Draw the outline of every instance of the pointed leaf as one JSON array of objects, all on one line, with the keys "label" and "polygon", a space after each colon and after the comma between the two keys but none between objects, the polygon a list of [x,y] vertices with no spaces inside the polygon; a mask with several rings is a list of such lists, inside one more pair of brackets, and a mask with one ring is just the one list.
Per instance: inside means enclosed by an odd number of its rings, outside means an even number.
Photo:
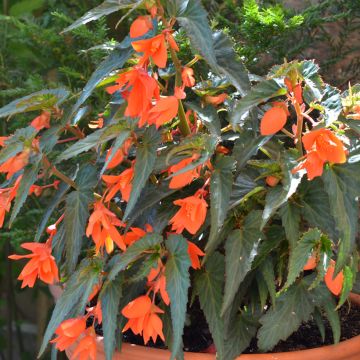
[{"label": "pointed leaf", "polygon": [[325,125],[327,126],[331,125],[335,121],[337,121],[343,109],[341,97],[340,92],[337,88],[332,87],[329,85],[325,86],[324,94],[322,99],[321,104],[324,108],[324,113]]},{"label": "pointed leaf", "polygon": [[190,262],[188,251],[188,244],[184,237],[180,235],[170,235],[165,244],[169,252],[169,256],[167,261],[165,274],[166,278],[166,289],[169,295],[170,299],[171,314],[173,334],[171,360],[175,359],[182,342],[182,336],[185,323],[186,310],[188,299],[188,291],[190,284],[189,272]]},{"label": "pointed leaf", "polygon": [[205,267],[202,271],[197,273],[195,279],[195,293],[199,296],[200,304],[210,328],[211,333],[216,347],[219,359],[224,359],[224,324],[220,314],[222,302],[222,290],[223,288],[225,271],[224,256],[217,252],[216,252],[209,257]]},{"label": "pointed leaf", "polygon": [[295,247],[300,235],[300,230],[301,210],[296,204],[291,202],[287,202],[279,211],[285,231],[287,239],[292,249]]}]

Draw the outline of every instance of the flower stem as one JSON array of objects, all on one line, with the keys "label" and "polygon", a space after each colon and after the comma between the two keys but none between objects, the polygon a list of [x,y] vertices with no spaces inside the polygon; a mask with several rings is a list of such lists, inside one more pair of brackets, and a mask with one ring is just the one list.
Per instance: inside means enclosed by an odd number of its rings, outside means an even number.
[{"label": "flower stem", "polygon": [[300,105],[296,102],[293,103],[297,116],[297,130],[296,134],[297,142],[296,146],[298,151],[299,151],[300,155],[303,155],[302,140],[303,119],[302,110],[301,112]]}]

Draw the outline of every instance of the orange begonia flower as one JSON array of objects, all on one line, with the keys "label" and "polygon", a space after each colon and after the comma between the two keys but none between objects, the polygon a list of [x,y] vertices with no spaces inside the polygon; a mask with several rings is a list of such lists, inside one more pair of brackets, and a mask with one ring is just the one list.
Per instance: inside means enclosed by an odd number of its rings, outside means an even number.
[{"label": "orange begonia flower", "polygon": [[148,233],[153,231],[153,229],[151,225],[147,224],[145,226],[146,231],[143,230],[143,229],[135,227],[131,227],[129,231],[124,235],[124,241],[127,246],[129,246],[143,237]]},{"label": "orange begonia flower", "polygon": [[342,271],[334,278],[335,265],[335,261],[331,260],[328,268],[324,278],[326,284],[328,288],[333,294],[337,296],[341,293],[343,285],[344,279],[343,271]]},{"label": "orange begonia flower", "polygon": [[302,87],[300,83],[298,85],[297,83],[293,89],[294,95],[294,96],[296,100],[299,104],[302,104],[303,103],[302,92]]},{"label": "orange begonia flower", "polygon": [[0,189],[0,227],[1,229],[4,223],[5,215],[5,214],[10,211],[11,205],[11,203],[16,196],[21,180],[21,175],[16,181],[13,187],[9,188]]},{"label": "orange begonia flower", "polygon": [[265,112],[260,124],[260,129],[261,135],[272,135],[276,133],[282,129],[286,123],[287,119],[287,113],[283,107],[275,106]]},{"label": "orange begonia flower", "polygon": [[96,360],[97,349],[96,340],[96,336],[95,332],[93,328],[88,328],[85,333],[85,336],[80,340],[71,357],[70,360],[74,360],[78,359],[79,360]]},{"label": "orange begonia flower", "polygon": [[197,246],[192,242],[188,241],[188,252],[190,259],[192,268],[195,269],[200,269],[201,267],[199,256],[205,256],[205,253]]},{"label": "orange begonia flower", "polygon": [[28,150],[24,150],[24,151],[18,154],[4,162],[0,167],[0,173],[7,173],[6,179],[10,179],[14,174],[21,170],[28,164],[30,151]]},{"label": "orange begonia flower", "polygon": [[117,175],[103,175],[102,178],[106,184],[108,188],[108,193],[105,198],[106,202],[110,201],[116,194],[119,190],[121,193],[123,201],[124,199],[127,203],[129,201],[130,195],[132,188],[132,181],[134,174],[134,168],[133,166],[127,169],[120,174],[116,176]]},{"label": "orange begonia flower", "polygon": [[33,120],[30,125],[34,128],[39,131],[43,129],[44,128],[50,128],[50,121],[51,113],[47,111],[43,111],[39,116],[34,119]]},{"label": "orange begonia flower", "polygon": [[317,130],[314,130],[307,133],[303,136],[302,141],[307,152],[305,160],[295,168],[293,169],[293,173],[306,168],[309,181],[318,176],[321,176],[323,172],[323,166],[325,162],[336,163],[342,163],[346,162],[346,155],[344,146],[340,139],[328,129],[321,129]]},{"label": "orange begonia flower", "polygon": [[82,316],[83,317],[74,318],[63,321],[56,330],[55,333],[58,336],[49,342],[56,344],[56,348],[61,351],[63,351],[76,342],[77,339],[85,332],[86,328],[86,317]]},{"label": "orange begonia flower", "polygon": [[[159,88],[155,79],[148,75],[148,73],[143,68],[135,67],[130,70],[119,75],[118,79],[114,82],[118,84],[107,88],[108,93],[112,94],[116,91],[123,91],[128,90],[124,96],[128,103],[124,115],[131,117],[145,117],[152,106],[152,98],[159,99]],[[139,126],[145,125],[145,120],[140,119]]]},{"label": "orange begonia flower", "polygon": [[148,285],[154,293],[155,294],[159,292],[160,292],[161,297],[166,305],[170,305],[170,299],[168,294],[166,290],[166,284],[165,267],[159,259],[159,263],[157,268],[152,268],[149,273],[147,277],[148,281]]},{"label": "orange begonia flower", "polygon": [[140,60],[139,65],[141,66],[145,64],[151,57],[153,61],[159,68],[165,68],[167,63],[167,50],[165,34],[160,34],[150,39],[139,40],[132,42],[132,46],[135,51],[143,54]]},{"label": "orange begonia flower", "polygon": [[6,146],[5,145],[5,141],[9,139],[9,137],[1,137],[0,135],[0,147]]},{"label": "orange begonia flower", "polygon": [[208,205],[200,193],[193,195],[186,198],[177,200],[172,203],[181,207],[175,215],[169,222],[172,226],[172,230],[179,234],[185,229],[190,233],[194,235],[199,230],[201,226],[204,222],[206,217]]},{"label": "orange begonia flower", "polygon": [[183,92],[180,92],[178,87],[174,96],[170,96],[161,98],[156,104],[149,112],[147,122],[149,125],[154,124],[156,125],[156,128],[158,128],[162,125],[172,120],[177,116],[179,107],[179,97],[183,99]]},{"label": "orange begonia flower", "polygon": [[144,35],[153,28],[153,24],[152,23],[151,18],[148,14],[144,16],[140,16],[131,24],[130,29],[130,37],[132,38],[136,38],[140,37]]},{"label": "orange begonia flower", "polygon": [[[123,146],[118,150],[117,150],[107,167],[107,169],[112,169],[121,164],[124,158],[124,157],[128,155],[129,148],[131,147],[133,140],[130,138],[125,141]],[[110,148],[107,153],[106,160],[107,161],[111,155],[113,150]]]},{"label": "orange begonia flower", "polygon": [[90,216],[88,225],[86,231],[86,237],[91,235],[93,239],[96,246],[96,253],[97,255],[104,246],[105,246],[107,253],[111,253],[114,248],[114,241],[120,249],[125,250],[126,248],[123,238],[117,230],[116,226],[123,226],[123,223],[117,218],[115,214],[105,207],[105,206],[100,200],[94,204],[94,211]]},{"label": "orange begonia flower", "polygon": [[[169,186],[169,188],[174,189],[182,188],[187,185],[189,185],[192,181],[200,176],[199,171],[200,166],[180,174],[172,177]],[[174,174],[176,173],[190,164],[195,160],[198,159],[199,155],[195,153],[192,157],[185,159],[181,160],[178,164],[173,165],[168,169],[169,173],[170,174]]]},{"label": "orange begonia flower", "polygon": [[274,187],[279,183],[280,179],[278,177],[271,175],[269,176],[267,176],[265,180],[266,184],[272,187]]},{"label": "orange begonia flower", "polygon": [[213,105],[219,105],[221,104],[228,98],[228,94],[226,93],[221,93],[221,94],[214,96],[206,95],[204,98],[205,102],[206,102]]},{"label": "orange begonia flower", "polygon": [[122,331],[124,332],[130,329],[137,335],[142,335],[146,345],[151,338],[155,343],[158,336],[163,340],[165,340],[164,335],[162,330],[163,326],[162,321],[157,314],[160,313],[164,313],[164,311],[159,308],[151,302],[150,298],[146,295],[137,298],[124,307],[122,311],[123,316],[129,319]]},{"label": "orange begonia flower", "polygon": [[52,249],[51,244],[51,238],[45,243],[23,243],[21,247],[28,250],[32,252],[31,254],[23,255],[12,255],[8,257],[13,260],[17,260],[27,258],[31,260],[25,265],[17,280],[23,280],[21,288],[23,288],[27,286],[31,288],[33,287],[37,278],[39,278],[44,282],[48,284],[53,284],[59,281],[58,270],[55,260],[51,253]]},{"label": "orange begonia flower", "polygon": [[318,261],[316,254],[312,253],[308,259],[307,263],[305,264],[303,269],[304,271],[308,270],[312,270],[316,268]]},{"label": "orange begonia flower", "polygon": [[194,71],[193,69],[188,67],[184,67],[182,71],[182,77],[183,85],[187,87],[192,87],[194,86],[196,82],[194,76]]}]

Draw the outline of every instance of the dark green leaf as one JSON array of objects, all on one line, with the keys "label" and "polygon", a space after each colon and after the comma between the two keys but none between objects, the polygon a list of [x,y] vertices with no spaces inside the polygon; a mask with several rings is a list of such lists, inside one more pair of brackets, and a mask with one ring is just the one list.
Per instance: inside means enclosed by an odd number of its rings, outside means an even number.
[{"label": "dark green leaf", "polygon": [[324,107],[324,113],[325,125],[328,126],[335,121],[337,121],[339,116],[343,109],[342,104],[341,96],[340,95],[340,91],[336,88],[330,86],[329,84],[325,86],[324,94],[320,105]]},{"label": "dark green leaf", "polygon": [[161,138],[159,133],[154,127],[150,127],[145,130],[144,135],[142,139],[142,143],[137,147],[136,159],[134,171],[134,177],[132,183],[132,188],[129,200],[126,209],[124,216],[124,220],[126,220],[133,209],[146,183],[154,168],[155,163],[157,156],[157,147],[160,142]]},{"label": "dark green leaf", "polygon": [[202,5],[200,0],[189,0],[186,8],[183,6],[177,16],[178,23],[185,29],[192,45],[216,72],[218,68],[212,36],[212,32],[207,18],[207,14]]},{"label": "dark green leaf", "polygon": [[355,280],[354,275],[350,267],[349,266],[345,266],[343,270],[344,279],[340,298],[337,308],[340,308],[345,302],[348,298],[349,294],[352,289],[354,281]]},{"label": "dark green leaf", "polygon": [[260,271],[262,276],[263,277],[270,295],[272,303],[274,306],[276,299],[276,293],[274,267],[273,262],[271,257],[267,257],[260,267]]},{"label": "dark green leaf", "polygon": [[202,271],[197,273],[195,279],[195,291],[199,298],[201,307],[204,313],[214,341],[219,359],[224,359],[224,327],[223,320],[220,315],[222,300],[222,290],[223,288],[225,271],[224,256],[217,252],[216,252],[209,257],[205,267]]},{"label": "dark green leaf", "polygon": [[[238,175],[232,185],[232,190],[230,198],[229,206],[229,210],[235,207],[250,193],[254,190],[255,190],[256,184],[250,177],[244,174],[240,174],[239,177]],[[257,188],[258,191],[261,188]]]},{"label": "dark green leaf", "polygon": [[110,360],[113,359],[113,355],[115,348],[116,344],[115,337],[115,333],[118,325],[117,318],[119,313],[119,309],[120,299],[122,295],[122,279],[119,275],[115,280],[106,284],[103,288],[101,292],[99,297],[101,301],[102,315],[102,326],[104,334],[104,345],[106,357],[106,360]]},{"label": "dark green leaf", "polygon": [[239,138],[235,142],[233,151],[233,155],[236,159],[237,163],[237,171],[241,170],[246,164],[249,159],[253,156],[256,155],[260,147],[268,141],[269,137],[255,137],[253,131],[244,131],[240,133]]},{"label": "dark green leaf", "polygon": [[259,348],[265,352],[270,350],[281,340],[286,340],[292,333],[298,329],[302,322],[306,322],[309,318],[315,307],[312,294],[308,291],[306,282],[300,282],[290,287],[287,291],[283,293],[277,298],[276,307],[272,306],[266,314],[261,317],[260,322],[262,325],[257,334]]},{"label": "dark green leaf", "polygon": [[70,31],[80,26],[96,20],[102,17],[123,9],[131,8],[135,8],[139,6],[144,0],[105,0],[103,3],[87,12],[82,17],[78,19],[72,24],[70,26],[63,30],[63,33]]},{"label": "dark green leaf", "polygon": [[236,294],[241,283],[251,268],[252,263],[257,253],[257,249],[262,236],[260,231],[261,217],[261,211],[252,211],[246,218],[242,229],[234,230],[227,239],[225,244],[226,264],[226,275],[224,301],[222,308],[222,315],[231,304]]},{"label": "dark green leaf", "polygon": [[[133,54],[133,50],[131,46],[124,48],[120,47],[121,43],[119,46],[115,48],[111,54],[102,62],[92,75],[91,77],[82,91],[80,96],[76,103],[71,110],[70,119],[74,117],[79,109],[92,93],[96,87],[103,80],[113,71],[122,67],[125,63],[131,56]],[[116,4],[118,1],[116,0]]]},{"label": "dark green leaf", "polygon": [[217,62],[218,67],[221,73],[223,73],[236,88],[239,92],[241,96],[245,96],[249,91],[251,87],[247,70],[243,64],[238,57],[233,48],[234,46],[229,37],[222,32],[218,31],[213,34],[213,38],[215,51],[215,55]]},{"label": "dark green leaf", "polygon": [[49,109],[54,106],[59,105],[68,97],[69,93],[67,90],[60,88],[59,89],[43,90],[24,97],[19,99],[17,99],[0,109],[0,117],[5,117],[16,114],[21,113],[38,110]]},{"label": "dark green leaf", "polygon": [[166,278],[166,289],[169,295],[170,299],[171,314],[173,334],[172,346],[172,353],[171,360],[175,359],[182,342],[182,337],[185,320],[188,297],[188,291],[190,284],[189,272],[190,262],[188,251],[188,244],[184,237],[180,235],[170,235],[166,242],[166,246],[169,252],[169,256],[167,261],[165,274]]},{"label": "dark green leaf", "polygon": [[287,239],[289,242],[291,248],[294,248],[299,238],[300,223],[301,217],[301,210],[296,204],[291,202],[287,202],[279,211],[282,220],[282,224],[284,227]]},{"label": "dark green leaf", "polygon": [[94,266],[95,264],[89,262],[86,258],[80,265],[78,270],[73,274],[67,282],[65,289],[60,298],[57,302],[43,338],[43,341],[39,353],[39,357],[42,355],[46,348],[50,339],[60,323],[69,318],[76,317],[84,314],[86,304],[91,293],[95,285],[99,280],[99,271],[98,266]]},{"label": "dark green leaf", "polygon": [[325,314],[331,326],[333,335],[334,343],[338,343],[340,341],[341,331],[340,318],[338,313],[335,308],[335,303],[332,297],[333,296],[329,296],[327,300],[322,303],[322,306],[325,312]]},{"label": "dark green leaf", "polygon": [[230,122],[234,128],[238,125],[242,123],[242,117],[250,110],[255,106],[269,99],[277,96],[286,94],[286,89],[282,87],[280,83],[273,79],[269,79],[259,83],[250,90],[247,95],[237,102],[236,106],[233,110]]},{"label": "dark green leaf", "polygon": [[208,241],[208,246],[211,247],[211,243],[215,241],[222,227],[227,214],[233,181],[234,158],[230,156],[218,156],[214,164],[214,170],[211,177],[210,188],[210,196],[211,205],[210,209],[211,219],[211,224],[210,233]]},{"label": "dark green leaf", "polygon": [[320,242],[321,232],[317,229],[312,229],[305,233],[297,243],[293,250],[291,251],[289,261],[289,272],[285,286],[286,288],[293,284],[293,283],[301,272],[302,272],[305,265],[306,264],[311,253],[316,244]]},{"label": "dark green leaf", "polygon": [[31,186],[36,182],[38,173],[40,169],[41,161],[41,156],[37,156],[37,158],[33,164],[29,164],[25,169],[18,189],[14,205],[11,215],[10,220],[10,227],[14,221],[26,200],[28,196],[29,192]]},{"label": "dark green leaf", "polygon": [[153,234],[148,234],[143,237],[128,248],[127,248],[126,252],[118,255],[116,261],[110,271],[108,276],[109,282],[115,279],[119,272],[124,270],[128,265],[139,257],[144,251],[149,250],[155,247],[161,243],[163,238],[158,234],[151,233]]}]

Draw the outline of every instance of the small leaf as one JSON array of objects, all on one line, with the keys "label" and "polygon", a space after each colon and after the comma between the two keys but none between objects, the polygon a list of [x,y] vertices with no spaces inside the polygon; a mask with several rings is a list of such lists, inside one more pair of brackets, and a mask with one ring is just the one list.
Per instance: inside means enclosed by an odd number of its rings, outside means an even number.
[{"label": "small leaf", "polygon": [[325,312],[325,314],[329,322],[332,329],[333,336],[334,342],[335,344],[339,342],[340,341],[341,333],[341,329],[339,313],[336,311],[335,307],[335,303],[332,297],[333,296],[328,296],[328,299],[322,303],[322,306]]},{"label": "small leaf", "polygon": [[260,230],[261,216],[261,212],[253,210],[246,218],[242,229],[234,230],[227,239],[225,244],[226,264],[226,272],[225,291],[223,305],[221,311],[223,315],[227,309],[231,304],[236,294],[241,283],[244,279],[246,275],[251,269],[252,262],[257,254],[257,249],[262,236]]},{"label": "small leaf", "polygon": [[211,224],[210,233],[207,246],[211,247],[211,243],[215,240],[218,235],[220,230],[222,227],[227,214],[233,181],[233,171],[235,163],[233,157],[229,156],[218,156],[214,164],[214,171],[212,172],[210,184],[210,194],[211,208],[210,206]]},{"label": "small leaf", "polygon": [[122,279],[119,275],[115,280],[106,284],[101,291],[99,298],[101,302],[102,316],[102,326],[104,334],[104,345],[106,357],[106,360],[112,360],[116,345],[115,335],[118,324],[117,319],[119,312],[119,307],[120,301],[122,294]]},{"label": "small leaf", "polygon": [[222,300],[222,290],[223,288],[225,271],[224,256],[217,252],[216,252],[209,257],[205,267],[202,271],[197,273],[195,279],[195,293],[199,296],[200,304],[210,328],[211,333],[216,347],[219,359],[224,359],[224,327],[223,320],[220,315]]},{"label": "small leaf", "polygon": [[0,118],[21,113],[39,110],[49,109],[56,105],[57,106],[59,105],[68,97],[69,93],[67,90],[60,88],[59,89],[43,90],[24,97],[19,99],[17,99],[0,109]]},{"label": "small leaf", "polygon": [[29,192],[31,186],[36,182],[38,173],[40,169],[41,161],[41,156],[37,156],[37,158],[34,163],[27,166],[24,171],[17,193],[14,205],[11,215],[10,220],[10,227],[14,221],[25,202],[28,196]]},{"label": "small leaf", "polygon": [[275,304],[276,300],[276,292],[274,267],[273,262],[271,257],[269,257],[265,259],[265,260],[260,266],[260,268],[261,274],[267,286],[271,299],[273,305]]},{"label": "small leaf", "polygon": [[144,135],[142,139],[142,143],[137,147],[136,159],[134,171],[134,177],[132,183],[132,189],[128,203],[126,209],[124,216],[124,220],[126,220],[133,209],[146,183],[154,168],[155,163],[157,156],[157,147],[161,140],[159,132],[153,127],[150,127],[145,130]]},{"label": "small leaf", "polygon": [[186,310],[188,299],[188,291],[190,284],[189,272],[190,262],[188,251],[188,244],[184,237],[180,235],[170,235],[165,244],[169,252],[169,256],[167,261],[165,274],[166,278],[166,289],[169,295],[170,299],[171,314],[173,334],[171,360],[175,359],[182,343],[182,336],[185,323]]},{"label": "small leaf", "polygon": [[123,9],[131,8],[135,8],[139,6],[144,0],[105,0],[103,3],[89,11],[80,18],[78,19],[72,24],[66,28],[62,32],[64,33],[75,29],[80,26],[96,20],[102,17]]},{"label": "small leaf", "polygon": [[341,307],[345,302],[347,300],[350,293],[352,289],[354,281],[354,275],[350,267],[349,266],[345,266],[343,270],[344,279],[340,298],[338,305],[337,304],[337,309]]},{"label": "small leaf", "polygon": [[286,94],[287,91],[280,83],[273,79],[269,79],[261,82],[252,88],[248,93],[248,94],[238,101],[234,108],[232,112],[231,121],[230,121],[232,126],[235,127],[240,124],[241,124],[243,115],[244,115],[250,110],[257,105],[261,103],[266,101],[271,98]]},{"label": "small leaf", "polygon": [[99,279],[98,267],[87,259],[83,260],[78,269],[70,278],[67,282],[63,293],[57,302],[47,327],[39,353],[39,357],[43,354],[53,334],[62,321],[67,319],[79,316],[84,314],[86,304],[95,284],[98,283]]},{"label": "small leaf", "polygon": [[127,249],[125,253],[119,254],[116,259],[117,260],[114,264],[109,273],[108,277],[109,281],[113,281],[115,279],[119,272],[124,270],[129,264],[135,260],[145,251],[150,250],[155,247],[161,243],[163,239],[161,235],[152,233],[153,234],[148,234],[143,237],[137,241]]},{"label": "small leaf", "polygon": [[319,241],[320,243],[321,233],[318,229],[312,229],[305,233],[297,243],[293,250],[291,251],[289,261],[289,272],[286,283],[284,287],[285,288],[289,287],[296,279],[306,264],[311,254],[312,250]]}]

